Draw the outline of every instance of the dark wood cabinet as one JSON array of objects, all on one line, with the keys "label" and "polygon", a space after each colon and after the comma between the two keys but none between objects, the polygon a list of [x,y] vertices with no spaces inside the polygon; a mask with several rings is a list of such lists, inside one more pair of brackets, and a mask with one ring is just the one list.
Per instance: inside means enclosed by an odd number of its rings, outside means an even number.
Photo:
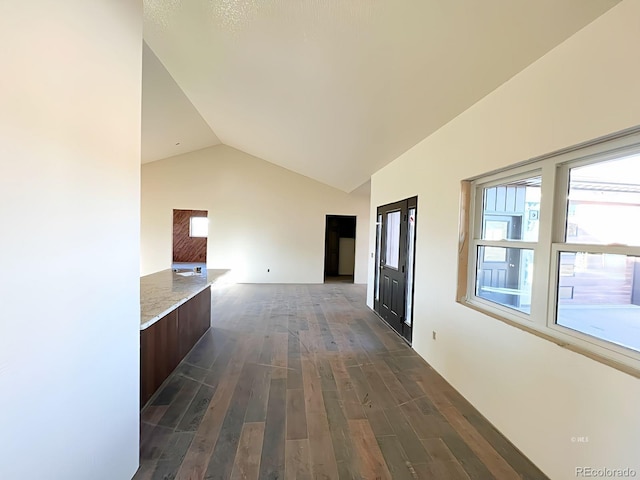
[{"label": "dark wood cabinet", "polygon": [[206,288],[187,302],[160,319],[151,326],[140,332],[140,402],[143,407],[164,381],[210,327],[211,317],[211,288]]},{"label": "dark wood cabinet", "polygon": [[141,359],[140,357],[141,386],[140,390],[141,404],[145,403],[174,369],[179,362],[178,357],[178,311],[175,310],[141,332],[140,345]]},{"label": "dark wood cabinet", "polygon": [[211,318],[211,289],[207,288],[178,308],[178,352],[180,359],[184,358],[206,331],[210,328]]}]

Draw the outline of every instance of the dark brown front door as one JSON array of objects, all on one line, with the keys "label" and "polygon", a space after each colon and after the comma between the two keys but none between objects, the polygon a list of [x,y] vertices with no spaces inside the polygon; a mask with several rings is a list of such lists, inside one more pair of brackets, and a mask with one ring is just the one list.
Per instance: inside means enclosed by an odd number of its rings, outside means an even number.
[{"label": "dark brown front door", "polygon": [[412,336],[412,321],[414,242],[417,199],[413,198],[382,206],[377,209],[376,278],[374,297],[374,307],[377,313],[393,328],[411,343]]}]

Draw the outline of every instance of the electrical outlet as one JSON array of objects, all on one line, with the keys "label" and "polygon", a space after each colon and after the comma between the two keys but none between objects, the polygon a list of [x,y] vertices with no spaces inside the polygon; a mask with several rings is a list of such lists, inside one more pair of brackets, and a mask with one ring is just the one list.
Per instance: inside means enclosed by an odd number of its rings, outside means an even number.
[{"label": "electrical outlet", "polygon": [[436,340],[436,331],[432,331],[432,339],[435,340]]}]

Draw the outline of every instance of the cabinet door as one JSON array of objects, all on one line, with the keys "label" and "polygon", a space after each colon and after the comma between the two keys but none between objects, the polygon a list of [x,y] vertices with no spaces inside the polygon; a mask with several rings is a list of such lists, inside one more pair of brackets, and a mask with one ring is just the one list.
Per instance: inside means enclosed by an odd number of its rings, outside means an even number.
[{"label": "cabinet door", "polygon": [[140,333],[140,393],[141,405],[145,404],[162,383],[176,367],[180,360],[178,349],[178,312],[174,310]]},{"label": "cabinet door", "polygon": [[209,287],[201,292],[184,304],[178,308],[178,322],[179,354],[180,358],[184,358],[197,342],[211,326],[211,291]]}]

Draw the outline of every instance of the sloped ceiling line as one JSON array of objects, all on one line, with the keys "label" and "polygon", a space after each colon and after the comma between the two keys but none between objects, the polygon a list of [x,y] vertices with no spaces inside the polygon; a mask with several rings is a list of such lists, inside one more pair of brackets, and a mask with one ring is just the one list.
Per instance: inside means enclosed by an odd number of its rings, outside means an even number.
[{"label": "sloped ceiling line", "polygon": [[145,163],[196,150],[221,143],[216,135],[166,69],[148,45],[144,42],[143,46],[142,125],[142,163]]},{"label": "sloped ceiling line", "polygon": [[[619,2],[619,0],[452,0],[295,0],[145,0],[144,38],[201,115],[204,122],[215,129],[200,139],[219,142],[348,192],[367,181],[371,175],[428,136]],[[153,134],[153,127],[142,126],[157,142],[163,135]]]}]

